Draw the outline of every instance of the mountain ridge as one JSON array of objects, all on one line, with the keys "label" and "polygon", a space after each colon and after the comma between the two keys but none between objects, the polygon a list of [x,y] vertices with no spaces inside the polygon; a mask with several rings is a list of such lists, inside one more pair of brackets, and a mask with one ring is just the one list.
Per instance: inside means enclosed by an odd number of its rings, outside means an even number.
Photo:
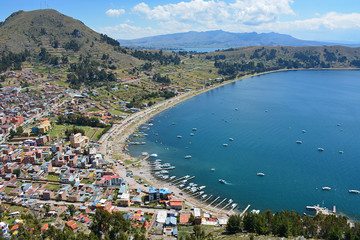
[{"label": "mountain ridge", "polygon": [[192,31],[180,33],[167,34],[130,40],[124,40],[118,39],[121,45],[127,47],[160,48],[234,48],[252,46],[307,46],[340,45],[340,44],[327,42],[302,40],[295,38],[290,35],[272,32],[268,33],[258,33],[254,32],[240,33],[234,33],[221,30],[216,30],[212,31],[208,31],[200,32]]}]

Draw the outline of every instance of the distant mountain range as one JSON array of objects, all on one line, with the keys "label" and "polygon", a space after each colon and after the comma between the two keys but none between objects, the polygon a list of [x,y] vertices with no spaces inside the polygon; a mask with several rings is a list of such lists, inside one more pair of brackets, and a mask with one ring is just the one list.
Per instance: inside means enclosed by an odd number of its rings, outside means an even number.
[{"label": "distant mountain range", "polygon": [[193,31],[182,33],[169,34],[130,40],[118,40],[121,46],[136,48],[170,49],[189,48],[233,48],[251,46],[314,46],[345,45],[335,43],[315,41],[300,40],[289,35],[276,33],[261,33],[259,34],[255,32],[247,33],[234,33],[218,30],[214,31],[197,32]]}]

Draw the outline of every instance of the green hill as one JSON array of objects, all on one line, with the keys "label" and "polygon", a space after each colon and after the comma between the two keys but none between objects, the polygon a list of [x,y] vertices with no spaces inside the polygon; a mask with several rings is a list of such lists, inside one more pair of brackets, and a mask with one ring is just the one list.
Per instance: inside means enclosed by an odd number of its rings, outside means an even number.
[{"label": "green hill", "polygon": [[139,65],[141,61],[127,54],[125,49],[121,48],[117,41],[94,31],[80,21],[67,16],[51,9],[26,11],[19,11],[12,14],[3,22],[0,23],[0,52],[6,52],[10,51],[16,53],[21,52],[27,49],[31,52],[35,51],[39,52],[41,47],[46,48],[49,52],[62,53],[71,53],[89,55],[100,58],[104,54],[108,54],[113,61],[123,65]]},{"label": "green hill", "polygon": [[303,47],[294,47],[276,46],[274,47],[255,47],[233,48],[221,51],[214,52],[203,55],[204,58],[215,62],[214,64],[220,74],[234,77],[238,75],[250,74],[268,71],[284,69],[309,69],[332,68],[360,68],[360,48],[353,48],[341,46],[325,46]]}]

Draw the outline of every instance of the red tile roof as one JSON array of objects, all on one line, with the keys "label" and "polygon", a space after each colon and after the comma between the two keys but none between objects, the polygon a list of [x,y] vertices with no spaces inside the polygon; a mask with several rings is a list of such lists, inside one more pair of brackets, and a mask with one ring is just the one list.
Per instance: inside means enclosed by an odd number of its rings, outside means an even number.
[{"label": "red tile roof", "polygon": [[75,222],[71,220],[72,221],[67,222],[66,225],[67,226],[71,228],[73,230],[79,226],[75,223]]}]

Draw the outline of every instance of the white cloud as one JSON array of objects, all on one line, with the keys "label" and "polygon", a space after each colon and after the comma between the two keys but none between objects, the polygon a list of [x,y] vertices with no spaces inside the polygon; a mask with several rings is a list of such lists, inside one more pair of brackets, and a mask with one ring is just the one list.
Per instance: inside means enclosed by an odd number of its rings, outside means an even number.
[{"label": "white cloud", "polygon": [[325,14],[325,15],[313,18],[302,20],[291,21],[283,22],[278,21],[270,23],[263,24],[256,27],[259,30],[286,31],[295,30],[308,30],[312,31],[323,30],[330,30],[353,29],[360,29],[360,13],[353,13],[347,14],[332,12]]},{"label": "white cloud", "polygon": [[124,23],[125,24],[121,24],[114,26],[103,27],[99,29],[100,32],[108,35],[116,39],[133,39],[148,36],[158,35],[163,33],[163,30],[159,29],[154,29],[150,27],[140,27],[131,25]]},{"label": "white cloud", "polygon": [[294,1],[290,0],[235,0],[237,1],[229,6],[233,9],[235,21],[244,23],[252,25],[266,22],[270,22],[278,19],[280,15],[285,15],[294,14],[293,10],[291,9],[290,4]]},{"label": "white cloud", "polygon": [[220,23],[233,22],[249,24],[259,24],[265,22],[273,21],[279,18],[280,15],[286,14],[294,14],[290,6],[293,0],[236,0],[232,3],[226,3],[225,1],[205,0],[191,0],[187,2],[183,1],[175,4],[170,4],[160,5],[150,8],[147,4],[143,2],[137,5],[133,9],[133,11],[145,15],[148,19],[157,20],[163,20],[192,21],[197,23],[214,25],[214,23]]},{"label": "white cloud", "polygon": [[125,14],[125,10],[123,9],[110,9],[106,11],[106,15],[110,17],[118,17],[123,14]]}]

